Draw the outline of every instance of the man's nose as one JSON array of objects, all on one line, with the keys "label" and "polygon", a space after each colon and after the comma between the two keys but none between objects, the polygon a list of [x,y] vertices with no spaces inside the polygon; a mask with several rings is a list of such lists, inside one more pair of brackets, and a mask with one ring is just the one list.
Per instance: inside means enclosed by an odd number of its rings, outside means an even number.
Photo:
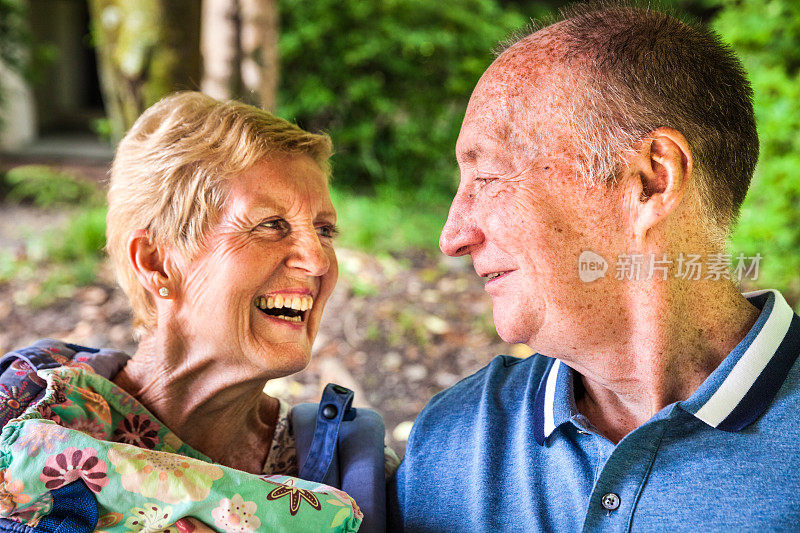
[{"label": "man's nose", "polygon": [[456,195],[451,206],[447,220],[441,233],[439,245],[444,254],[450,256],[460,256],[471,253],[474,246],[480,244],[483,240],[483,234],[476,223],[474,213],[472,195],[459,191]]}]

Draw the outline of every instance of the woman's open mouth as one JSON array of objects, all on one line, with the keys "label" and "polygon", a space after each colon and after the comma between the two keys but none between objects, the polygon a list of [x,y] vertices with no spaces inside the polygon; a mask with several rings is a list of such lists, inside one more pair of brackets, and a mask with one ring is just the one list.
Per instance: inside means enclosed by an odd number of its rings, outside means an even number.
[{"label": "woman's open mouth", "polygon": [[254,305],[262,312],[268,316],[294,323],[300,323],[305,321],[308,312],[313,306],[313,297],[309,295],[279,295],[262,296],[255,298]]}]

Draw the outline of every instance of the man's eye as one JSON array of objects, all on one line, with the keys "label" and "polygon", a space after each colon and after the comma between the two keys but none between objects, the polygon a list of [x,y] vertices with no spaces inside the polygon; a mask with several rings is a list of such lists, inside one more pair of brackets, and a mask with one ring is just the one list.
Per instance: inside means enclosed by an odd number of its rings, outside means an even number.
[{"label": "man's eye", "polygon": [[316,229],[321,237],[331,239],[335,238],[339,234],[339,230],[337,226],[332,224],[320,226]]},{"label": "man's eye", "polygon": [[476,177],[475,176],[474,181],[480,183],[481,186],[485,185],[497,179],[498,178],[492,177]]}]

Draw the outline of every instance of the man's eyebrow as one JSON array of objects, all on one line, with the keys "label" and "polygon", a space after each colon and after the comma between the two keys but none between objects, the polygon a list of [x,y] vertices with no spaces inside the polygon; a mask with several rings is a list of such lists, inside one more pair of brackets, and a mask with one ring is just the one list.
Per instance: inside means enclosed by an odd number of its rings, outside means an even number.
[{"label": "man's eyebrow", "polygon": [[479,147],[475,147],[465,151],[461,151],[457,156],[458,163],[467,164],[473,164],[477,162],[479,156],[482,154],[483,150]]}]

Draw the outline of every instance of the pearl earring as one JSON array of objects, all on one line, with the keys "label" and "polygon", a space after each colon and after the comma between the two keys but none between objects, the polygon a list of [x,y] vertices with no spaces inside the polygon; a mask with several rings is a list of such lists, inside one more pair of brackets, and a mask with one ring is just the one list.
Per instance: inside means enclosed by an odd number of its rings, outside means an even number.
[{"label": "pearl earring", "polygon": [[169,297],[169,289],[166,287],[162,287],[160,288],[159,288],[158,292],[160,296],[166,298],[168,295]]}]

